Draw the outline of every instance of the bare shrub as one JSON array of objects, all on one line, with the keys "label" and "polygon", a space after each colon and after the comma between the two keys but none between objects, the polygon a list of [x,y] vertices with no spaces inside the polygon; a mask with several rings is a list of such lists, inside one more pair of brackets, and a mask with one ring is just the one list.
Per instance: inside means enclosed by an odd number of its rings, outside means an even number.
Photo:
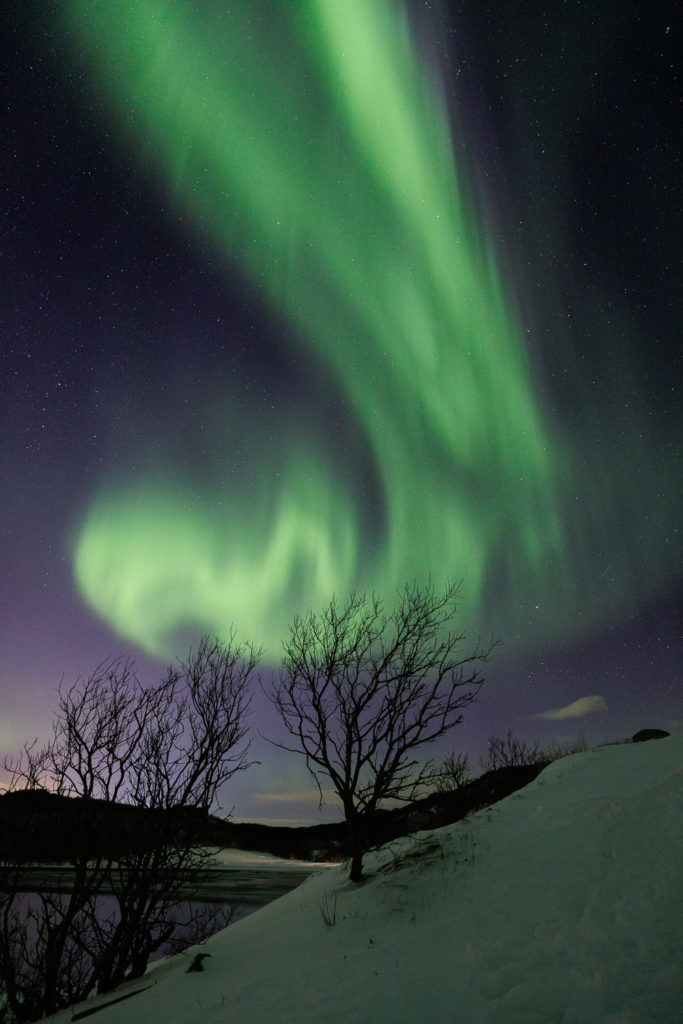
[{"label": "bare shrub", "polygon": [[437,791],[441,793],[456,791],[472,780],[472,772],[468,755],[464,753],[459,754],[452,751],[443,761],[437,779]]},{"label": "bare shrub", "polygon": [[546,763],[550,763],[559,759],[575,754],[589,751],[590,747],[585,738],[581,737],[579,739],[567,742],[557,741],[543,748],[541,760]]},{"label": "bare shrub", "polygon": [[510,729],[504,737],[492,736],[489,741],[486,754],[479,759],[484,772],[497,770],[501,768],[538,764],[543,761],[542,749],[538,743],[530,744],[514,736]]},{"label": "bare shrub", "polygon": [[337,912],[337,893],[333,892],[330,894],[324,894],[320,901],[319,905],[322,919],[325,925],[329,928],[336,926]]}]

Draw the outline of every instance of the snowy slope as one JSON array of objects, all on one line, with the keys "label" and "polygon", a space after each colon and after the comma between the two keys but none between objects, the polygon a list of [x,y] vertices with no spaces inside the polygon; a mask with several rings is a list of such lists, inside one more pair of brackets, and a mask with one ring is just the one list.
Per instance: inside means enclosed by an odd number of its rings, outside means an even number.
[{"label": "snowy slope", "polygon": [[[341,867],[310,878],[301,887],[215,936],[201,950],[211,954],[202,973],[186,973],[191,953],[164,962],[133,987],[151,986],[145,991],[96,1013],[97,1024],[332,1024],[441,1024],[681,1024],[683,1018],[682,838],[683,734],[662,741],[611,747],[566,758],[551,765],[527,788],[458,824],[396,842],[367,858],[368,882],[352,886]],[[54,1017],[55,1022],[71,1020],[71,1010]]]}]

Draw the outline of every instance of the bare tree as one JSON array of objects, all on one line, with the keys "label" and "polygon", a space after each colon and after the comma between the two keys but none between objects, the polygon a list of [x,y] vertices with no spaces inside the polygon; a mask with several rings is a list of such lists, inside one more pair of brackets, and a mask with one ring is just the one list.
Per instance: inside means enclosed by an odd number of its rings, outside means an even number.
[{"label": "bare tree", "polygon": [[295,744],[277,743],[280,747],[302,754],[322,796],[321,778],[329,778],[342,803],[352,848],[350,879],[360,882],[369,826],[381,803],[389,799],[410,800],[432,774],[431,763],[421,764],[414,755],[417,749],[441,736],[462,720],[462,710],[474,700],[483,681],[478,667],[489,659],[494,643],[462,652],[466,635],[451,629],[456,613],[457,587],[449,585],[438,595],[431,583],[424,588],[406,584],[391,615],[385,613],[380,598],[353,592],[343,605],[334,598],[319,615],[311,611],[294,620],[284,647],[283,667],[269,694]]},{"label": "bare tree", "polygon": [[436,780],[437,791],[441,793],[452,792],[461,788],[472,780],[472,772],[469,760],[469,756],[465,753],[459,753],[451,752],[444,760]]},{"label": "bare tree", "polygon": [[[247,717],[251,699],[251,682],[261,651],[230,636],[226,643],[205,637],[185,661],[169,669],[159,685],[144,689],[129,662],[109,661],[68,688],[60,687],[52,738],[44,748],[27,745],[17,760],[6,764],[15,791],[26,787],[77,799],[60,802],[60,813],[68,806],[68,835],[53,836],[71,867],[68,893],[44,893],[30,901],[19,892],[21,870],[36,854],[18,841],[0,868],[0,889],[6,896],[0,907],[0,979],[10,1009],[17,1021],[30,1021],[85,997],[93,988],[107,992],[126,978],[143,974],[150,955],[173,937],[179,918],[179,904],[189,899],[207,854],[201,843],[202,829],[224,783],[248,765]],[[113,896],[114,910],[105,915],[97,898],[104,893]],[[192,929],[197,922],[185,920],[184,927]]]}]

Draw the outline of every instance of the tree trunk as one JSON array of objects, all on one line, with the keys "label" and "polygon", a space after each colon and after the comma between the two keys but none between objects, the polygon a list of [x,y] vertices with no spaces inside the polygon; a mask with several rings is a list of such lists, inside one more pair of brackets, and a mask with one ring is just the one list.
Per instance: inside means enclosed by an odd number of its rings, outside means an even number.
[{"label": "tree trunk", "polygon": [[365,842],[365,832],[364,823],[358,814],[352,811],[347,811],[346,817],[352,851],[351,861],[350,880],[354,882],[361,882],[363,878],[362,871],[362,865]]},{"label": "tree trunk", "polygon": [[362,862],[363,852],[362,847],[358,848],[354,844],[351,863],[350,880],[354,882],[361,882],[363,877],[362,874]]}]

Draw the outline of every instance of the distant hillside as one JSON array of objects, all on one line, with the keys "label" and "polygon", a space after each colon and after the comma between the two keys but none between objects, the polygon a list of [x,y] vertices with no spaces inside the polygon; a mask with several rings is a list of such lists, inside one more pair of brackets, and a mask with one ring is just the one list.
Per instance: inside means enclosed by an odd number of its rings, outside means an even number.
[{"label": "distant hillside", "polygon": [[[175,808],[169,811],[152,810],[95,800],[59,796],[40,790],[20,790],[0,796],[0,858],[39,862],[69,861],[73,856],[120,855],[153,841],[162,833],[172,834],[182,841],[272,853],[280,857],[319,861],[345,856],[348,850],[345,822],[305,827],[283,827],[226,821],[192,808]],[[377,845],[412,832],[454,823],[473,810],[491,805],[531,782],[541,770],[539,766],[522,766],[490,772],[452,793],[434,794],[403,807],[380,811],[370,835],[370,844]]]},{"label": "distant hillside", "polygon": [[0,796],[0,858],[27,861],[50,862],[68,861],[73,857],[118,856],[152,845],[162,835],[172,835],[188,842],[202,842],[209,820],[206,813],[194,808],[174,808],[168,811],[155,810],[85,798],[70,798],[39,790],[18,790]]}]

